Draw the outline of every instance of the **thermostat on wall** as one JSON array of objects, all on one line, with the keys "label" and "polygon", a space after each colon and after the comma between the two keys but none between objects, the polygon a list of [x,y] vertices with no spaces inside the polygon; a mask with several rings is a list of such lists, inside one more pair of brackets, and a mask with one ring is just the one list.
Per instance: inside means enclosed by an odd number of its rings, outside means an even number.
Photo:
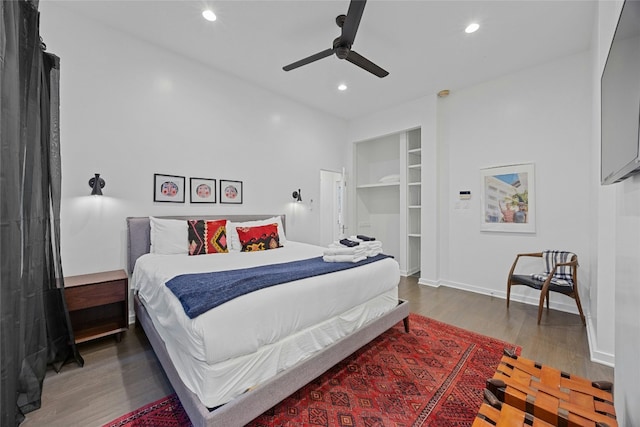
[{"label": "thermostat on wall", "polygon": [[469,200],[471,197],[471,192],[469,191],[460,191],[459,194],[459,199],[462,200]]}]

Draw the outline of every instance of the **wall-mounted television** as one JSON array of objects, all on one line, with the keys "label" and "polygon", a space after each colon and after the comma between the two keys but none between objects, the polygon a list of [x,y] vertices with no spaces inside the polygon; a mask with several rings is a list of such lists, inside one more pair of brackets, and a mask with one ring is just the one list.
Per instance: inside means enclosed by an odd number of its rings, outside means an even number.
[{"label": "wall-mounted television", "polygon": [[623,5],[601,79],[601,184],[606,185],[621,181],[640,171],[640,1],[626,0]]}]

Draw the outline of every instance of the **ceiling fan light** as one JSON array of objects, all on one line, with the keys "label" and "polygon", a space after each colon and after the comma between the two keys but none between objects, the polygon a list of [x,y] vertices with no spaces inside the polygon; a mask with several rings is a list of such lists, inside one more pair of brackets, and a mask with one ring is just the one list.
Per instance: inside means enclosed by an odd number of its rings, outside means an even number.
[{"label": "ceiling fan light", "polygon": [[212,10],[208,9],[207,9],[202,12],[202,16],[207,20],[211,22],[215,21],[217,18],[215,14]]},{"label": "ceiling fan light", "polygon": [[479,28],[479,24],[475,23],[471,23],[465,28],[465,32],[469,34],[474,32],[478,30]]}]

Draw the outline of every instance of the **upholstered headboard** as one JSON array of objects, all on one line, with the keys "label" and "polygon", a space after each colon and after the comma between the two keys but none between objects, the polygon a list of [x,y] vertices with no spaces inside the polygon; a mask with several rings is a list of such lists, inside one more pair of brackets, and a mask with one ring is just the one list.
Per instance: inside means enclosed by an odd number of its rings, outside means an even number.
[{"label": "upholstered headboard", "polygon": [[[137,259],[150,251],[150,222],[149,217],[127,217],[127,254],[128,272],[132,273]],[[188,216],[159,216],[156,218],[171,219],[203,219],[207,220],[226,219],[234,222],[238,222],[258,220],[277,216],[281,217],[284,230],[286,233],[286,227],[285,214],[279,215],[210,215]]]}]

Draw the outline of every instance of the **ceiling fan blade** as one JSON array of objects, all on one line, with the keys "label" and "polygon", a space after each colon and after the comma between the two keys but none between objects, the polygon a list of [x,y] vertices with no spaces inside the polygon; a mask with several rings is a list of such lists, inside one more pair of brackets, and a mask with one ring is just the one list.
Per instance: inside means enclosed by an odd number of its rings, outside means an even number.
[{"label": "ceiling fan blade", "polygon": [[366,2],[366,0],[351,0],[351,2],[342,28],[341,41],[345,43],[349,46],[353,44],[360,22]]},{"label": "ceiling fan blade", "polygon": [[350,62],[377,76],[378,77],[382,78],[390,74],[388,72],[364,57],[352,50],[351,50],[348,55],[345,59]]},{"label": "ceiling fan blade", "polygon": [[283,67],[283,71],[289,71],[299,67],[329,56],[333,54],[334,50],[333,47],[325,50],[290,64]]}]

